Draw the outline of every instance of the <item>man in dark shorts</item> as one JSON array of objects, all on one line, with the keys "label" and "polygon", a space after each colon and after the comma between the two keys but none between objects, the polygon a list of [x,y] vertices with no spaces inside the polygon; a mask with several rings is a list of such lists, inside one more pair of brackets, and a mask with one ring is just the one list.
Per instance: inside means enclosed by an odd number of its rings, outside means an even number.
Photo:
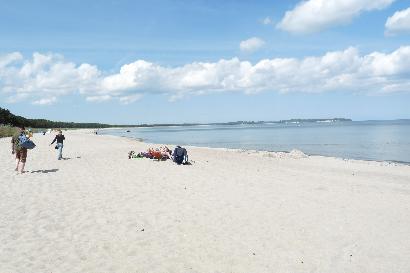
[{"label": "man in dark shorts", "polygon": [[12,154],[16,154],[16,166],[15,171],[22,173],[24,173],[24,169],[26,161],[27,155],[27,149],[20,146],[19,141],[19,136],[23,134],[25,134],[25,127],[21,126],[16,134],[12,136],[12,141],[11,139],[12,147]]}]

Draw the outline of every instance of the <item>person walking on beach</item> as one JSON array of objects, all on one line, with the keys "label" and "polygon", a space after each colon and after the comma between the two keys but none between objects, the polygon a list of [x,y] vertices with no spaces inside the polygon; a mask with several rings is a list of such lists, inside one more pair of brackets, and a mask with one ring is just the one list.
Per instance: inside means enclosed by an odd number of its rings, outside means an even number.
[{"label": "person walking on beach", "polygon": [[27,148],[21,147],[20,143],[26,139],[27,139],[25,131],[25,127],[21,126],[20,126],[17,133],[13,135],[11,140],[12,146],[12,154],[15,154],[16,167],[15,170],[17,172],[24,173],[24,170],[27,157]]},{"label": "person walking on beach", "polygon": [[50,146],[55,142],[57,141],[56,148],[57,150],[58,148],[58,160],[61,160],[62,158],[63,140],[64,142],[65,138],[64,135],[63,135],[61,130],[59,130],[57,135],[56,135],[54,139],[50,145]]}]

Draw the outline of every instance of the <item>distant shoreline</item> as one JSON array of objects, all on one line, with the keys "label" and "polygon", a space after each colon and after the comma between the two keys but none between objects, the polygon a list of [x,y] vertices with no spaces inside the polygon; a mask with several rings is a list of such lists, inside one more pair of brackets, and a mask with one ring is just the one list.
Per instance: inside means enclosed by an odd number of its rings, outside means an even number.
[{"label": "distant shoreline", "polygon": [[343,118],[332,118],[330,119],[290,119],[274,121],[246,121],[224,122],[200,123],[157,123],[151,124],[125,125],[113,125],[109,127],[95,128],[96,129],[116,129],[139,128],[164,127],[173,127],[196,126],[212,126],[219,125],[223,126],[238,125],[243,125],[274,124],[278,124],[301,123],[322,123],[351,122],[385,122],[406,121],[410,122],[410,119],[372,120],[355,120]]}]

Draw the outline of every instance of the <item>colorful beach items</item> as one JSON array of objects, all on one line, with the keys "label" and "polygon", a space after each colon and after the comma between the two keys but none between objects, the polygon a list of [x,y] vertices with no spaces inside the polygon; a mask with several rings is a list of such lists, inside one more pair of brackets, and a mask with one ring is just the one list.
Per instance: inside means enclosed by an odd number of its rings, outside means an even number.
[{"label": "colorful beach items", "polygon": [[173,154],[172,152],[168,147],[164,146],[165,147],[155,148],[150,148],[146,151],[141,152],[137,154],[133,151],[128,152],[128,159],[139,158],[145,158],[154,159],[160,161],[166,161],[164,160],[172,159],[174,163],[181,164],[187,164],[188,162],[188,154],[186,149],[179,146],[175,148]]}]

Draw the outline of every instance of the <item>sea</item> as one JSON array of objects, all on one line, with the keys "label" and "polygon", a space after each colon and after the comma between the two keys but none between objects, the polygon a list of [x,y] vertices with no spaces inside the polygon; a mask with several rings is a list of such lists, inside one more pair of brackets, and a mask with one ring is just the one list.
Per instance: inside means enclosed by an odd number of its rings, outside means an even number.
[{"label": "sea", "polygon": [[105,134],[140,139],[148,143],[221,148],[226,148],[267,151],[289,151],[297,149],[309,155],[318,155],[336,157],[347,159],[353,159],[398,162],[410,164],[410,120],[378,121],[329,121],[311,122],[260,123],[252,124],[224,125],[167,126],[108,129],[99,130],[99,134]]}]

